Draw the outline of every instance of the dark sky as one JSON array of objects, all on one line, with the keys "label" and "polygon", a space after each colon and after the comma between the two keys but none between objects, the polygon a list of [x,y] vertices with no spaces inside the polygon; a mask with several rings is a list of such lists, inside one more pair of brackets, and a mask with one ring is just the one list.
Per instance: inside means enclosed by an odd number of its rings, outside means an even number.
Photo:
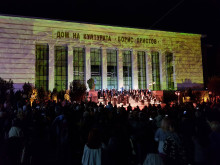
[{"label": "dark sky", "polygon": [[[47,18],[74,21],[78,22],[95,23],[99,24],[120,26],[133,27],[148,29],[159,30],[205,34],[208,37],[202,39],[203,43],[209,45],[208,56],[208,65],[211,65],[213,62],[217,64],[208,70],[212,72],[219,69],[219,76],[220,74],[220,68],[216,67],[219,66],[215,59],[219,59],[220,53],[219,47],[220,47],[220,4],[220,0],[142,0],[132,0],[134,1],[126,0],[74,0],[70,1],[64,0],[59,1],[53,0],[14,0],[16,1],[8,0],[4,0],[0,5],[0,14],[18,15],[23,16]],[[215,74],[214,72],[209,74]]]},{"label": "dark sky", "polygon": [[[120,26],[137,27],[148,29],[166,30],[171,31],[184,32],[201,33],[203,34],[212,33],[220,29],[220,4],[219,0],[143,0],[135,0],[131,1],[127,0],[74,0],[70,1],[64,0],[59,1],[45,0],[5,0],[1,2],[0,11],[3,14],[8,14],[30,16],[74,21],[87,22],[102,24],[116,25]],[[161,20],[157,22],[160,18]]]}]

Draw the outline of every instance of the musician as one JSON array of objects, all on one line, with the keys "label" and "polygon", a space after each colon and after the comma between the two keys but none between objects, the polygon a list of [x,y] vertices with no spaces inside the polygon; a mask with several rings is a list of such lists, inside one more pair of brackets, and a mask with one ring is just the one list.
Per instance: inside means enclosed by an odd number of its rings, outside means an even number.
[{"label": "musician", "polygon": [[114,106],[118,105],[117,104],[117,96],[115,94],[114,99]]}]

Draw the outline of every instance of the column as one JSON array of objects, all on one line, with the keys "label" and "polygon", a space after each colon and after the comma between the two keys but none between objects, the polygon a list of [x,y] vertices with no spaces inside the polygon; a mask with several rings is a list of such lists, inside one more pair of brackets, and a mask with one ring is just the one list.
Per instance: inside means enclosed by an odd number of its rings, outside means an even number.
[{"label": "column", "polygon": [[176,58],[175,53],[173,53],[173,63],[172,61],[173,67],[173,76],[174,86],[174,90],[177,90],[176,75],[176,70],[175,65],[176,67],[176,63],[175,56]]},{"label": "column", "polygon": [[146,64],[147,68],[147,78],[148,82],[147,80],[148,84],[148,89],[153,90],[152,74],[152,60],[150,52],[148,55],[147,53],[147,66]]},{"label": "column", "polygon": [[138,73],[137,58],[137,51],[133,51],[131,52],[132,54],[132,89],[138,89]]},{"label": "column", "polygon": [[107,87],[107,51],[104,47],[104,49],[102,49],[102,89],[106,89]]},{"label": "column", "polygon": [[54,74],[55,69],[55,65],[54,60],[55,60],[54,56],[55,58],[54,54],[55,56],[54,52],[55,54],[54,49],[54,44],[49,44],[49,77],[48,75],[49,79],[49,90],[52,91],[53,91],[54,87],[54,78],[55,72]]},{"label": "column", "polygon": [[91,71],[90,56],[90,47],[85,47],[85,66],[84,71],[85,79],[85,83],[88,91],[89,89],[87,82],[87,79],[88,81],[91,77]]},{"label": "column", "polygon": [[159,54],[160,60],[160,78],[161,86],[161,90],[167,90],[167,81],[166,76],[167,78],[166,62],[165,56],[166,56],[165,52],[160,52],[160,56]]},{"label": "column", "polygon": [[70,85],[70,84],[73,80],[73,49],[71,45],[68,45],[68,90]]},{"label": "column", "polygon": [[118,50],[117,53],[117,71],[118,79],[117,77],[118,81],[118,90],[122,90],[121,89],[123,86],[123,57],[122,50]]},{"label": "column", "polygon": [[145,60],[146,64],[146,79],[147,89],[149,89],[149,83],[148,70],[149,72],[148,64],[148,60],[149,56],[148,58],[148,52],[146,50],[145,52],[146,62]]}]

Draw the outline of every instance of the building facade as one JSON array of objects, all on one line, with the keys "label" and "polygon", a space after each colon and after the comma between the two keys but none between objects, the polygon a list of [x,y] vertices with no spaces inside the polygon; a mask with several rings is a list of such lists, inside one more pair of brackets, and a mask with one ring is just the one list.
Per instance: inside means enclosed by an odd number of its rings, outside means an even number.
[{"label": "building facade", "polygon": [[173,90],[190,87],[203,88],[203,75],[201,45],[201,35],[197,34],[180,33],[141,29],[109,26],[81,23],[29,18],[9,16],[0,16],[0,77],[6,80],[12,79],[14,83],[15,88],[20,89],[25,82],[33,84],[36,88],[43,87],[48,90],[52,90],[56,87],[58,91],[68,89],[70,82],[74,80],[78,80],[86,84],[87,80],[92,77],[95,81],[96,89],[140,89],[163,90]]}]

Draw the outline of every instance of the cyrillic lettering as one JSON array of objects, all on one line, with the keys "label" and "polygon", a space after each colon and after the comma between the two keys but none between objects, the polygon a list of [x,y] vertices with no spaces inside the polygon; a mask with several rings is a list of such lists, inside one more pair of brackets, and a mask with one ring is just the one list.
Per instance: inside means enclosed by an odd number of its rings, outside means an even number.
[{"label": "cyrillic lettering", "polygon": [[60,32],[58,30],[57,34],[57,38],[60,38]]}]

